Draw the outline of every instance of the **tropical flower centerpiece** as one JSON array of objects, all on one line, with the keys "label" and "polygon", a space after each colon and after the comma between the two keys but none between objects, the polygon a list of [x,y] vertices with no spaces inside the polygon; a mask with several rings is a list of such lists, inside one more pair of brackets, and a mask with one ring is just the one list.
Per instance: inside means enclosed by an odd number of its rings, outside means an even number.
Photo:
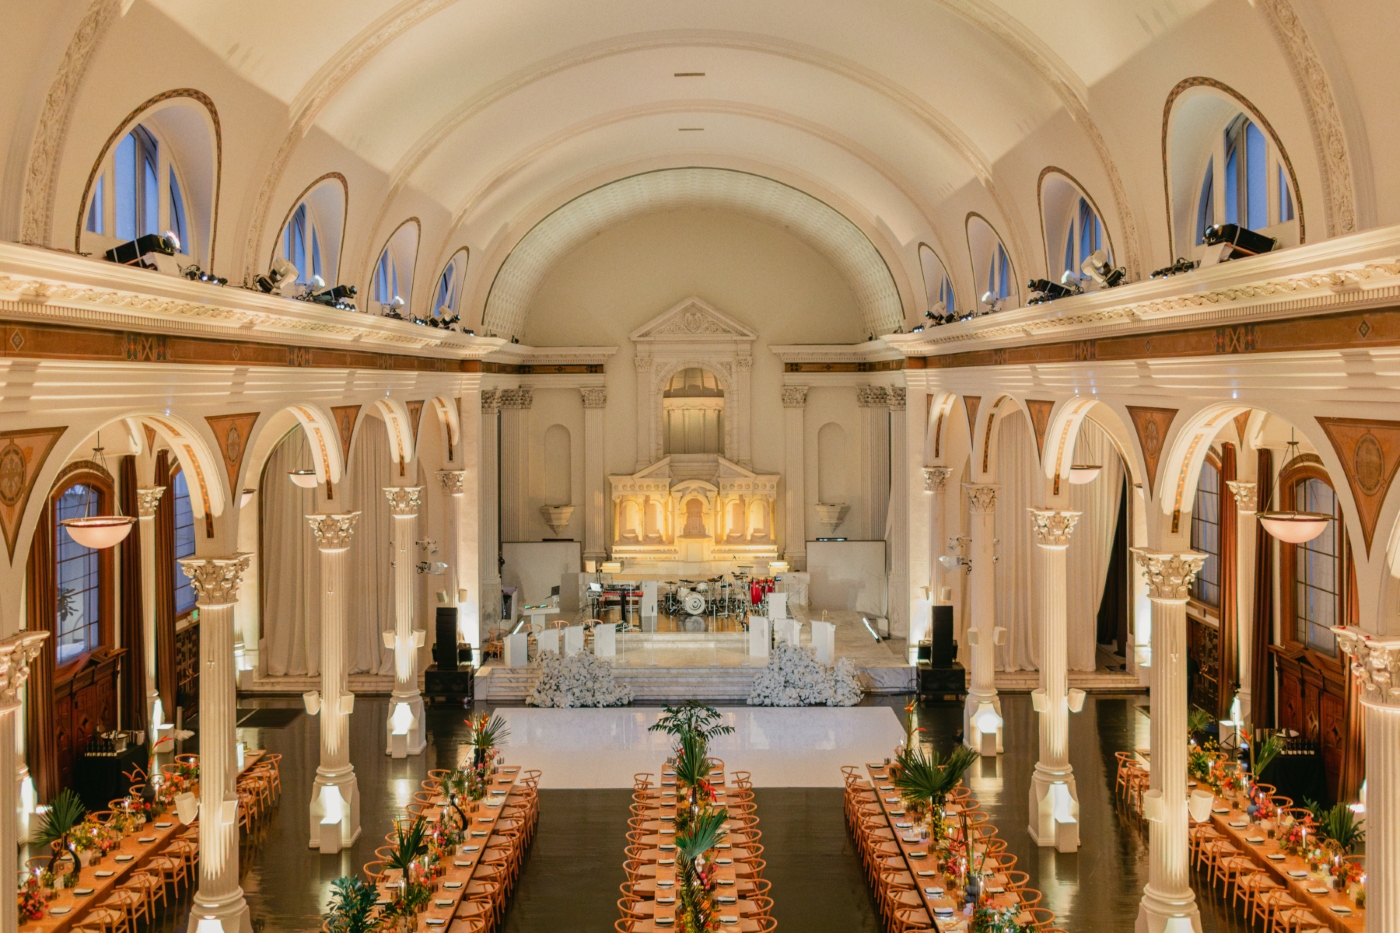
[{"label": "tropical flower centerpiece", "polygon": [[34,840],[37,847],[51,846],[57,853],[51,865],[56,875],[60,877],[68,872],[60,867],[71,860],[72,872],[76,876],[79,866],[78,849],[75,844],[75,837],[86,815],[86,809],[77,794],[70,789],[65,789],[56,798],[44,816]]},{"label": "tropical flower centerpiece", "polygon": [[469,717],[465,720],[468,730],[468,743],[473,749],[472,766],[489,770],[493,754],[509,736],[509,731],[503,718],[484,713],[479,716]]},{"label": "tropical flower centerpiece", "polygon": [[1031,924],[1021,925],[1017,919],[1020,911],[1019,907],[979,907],[973,914],[971,929],[972,933],[1021,933],[1035,929]]},{"label": "tropical flower centerpiece", "polygon": [[18,910],[21,921],[34,921],[44,918],[45,906],[54,896],[52,892],[47,890],[38,871],[26,875],[25,879],[18,892]]},{"label": "tropical flower centerpiece", "polygon": [[379,928],[380,910],[377,904],[379,893],[374,884],[355,876],[346,876],[335,880],[326,929],[329,933],[371,933]]},{"label": "tropical flower centerpiece", "polygon": [[401,880],[384,912],[385,919],[389,921],[393,930],[411,931],[417,929],[417,915],[428,906],[432,896],[432,889],[423,859],[429,853],[425,821],[419,816],[411,823],[400,822],[396,828],[396,835],[391,852],[385,862],[385,869],[399,871]]},{"label": "tropical flower centerpiece", "polygon": [[907,809],[917,808],[921,811],[930,837],[937,846],[947,835],[943,812],[949,794],[960,782],[968,767],[979,757],[976,751],[964,745],[958,745],[944,760],[935,749],[926,754],[918,744],[906,749],[899,762],[900,767],[890,782],[900,791]]},{"label": "tropical flower centerpiece", "polygon": [[675,838],[678,889],[677,894],[676,928],[683,933],[705,933],[720,929],[714,901],[715,869],[708,856],[718,840],[727,816],[727,810],[707,808],[694,817],[684,831],[678,830]]}]

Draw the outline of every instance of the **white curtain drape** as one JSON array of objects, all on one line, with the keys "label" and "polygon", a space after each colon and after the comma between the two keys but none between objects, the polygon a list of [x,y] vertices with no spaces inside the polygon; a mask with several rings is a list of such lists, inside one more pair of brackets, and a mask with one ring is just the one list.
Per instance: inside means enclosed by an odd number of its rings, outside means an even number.
[{"label": "white curtain drape", "polygon": [[330,503],[324,501],[323,488],[304,490],[285,479],[288,471],[311,468],[310,449],[303,432],[298,428],[279,444],[269,459],[262,484],[263,578],[266,582],[264,621],[269,675],[319,675],[320,646],[319,557],[305,517],[318,510],[361,511],[347,558],[349,569],[347,662],[349,673],[393,674],[393,652],[383,647],[381,632],[393,628],[392,568],[390,562],[391,521],[382,487],[393,485],[387,433],[379,420],[367,417],[361,424],[348,468]]},{"label": "white curtain drape", "polygon": [[1104,430],[1091,420],[1085,419],[1079,432],[1073,462],[1077,464],[1100,464],[1104,468],[1092,483],[1070,487],[1070,508],[1082,513],[1067,549],[1068,637],[1068,668],[1072,671],[1096,670],[1097,616],[1106,580],[1123,487],[1123,468],[1117,453]]},{"label": "white curtain drape", "polygon": [[1028,508],[1041,504],[1043,482],[1038,481],[1035,442],[1025,415],[1017,413],[1002,420],[999,428],[998,465],[997,469],[1001,490],[997,499],[995,524],[998,543],[996,547],[996,623],[1007,630],[1006,643],[996,648],[997,669],[1009,671],[1038,669],[1040,656],[1039,613],[1040,598],[1039,563],[1035,558],[1035,544]]}]

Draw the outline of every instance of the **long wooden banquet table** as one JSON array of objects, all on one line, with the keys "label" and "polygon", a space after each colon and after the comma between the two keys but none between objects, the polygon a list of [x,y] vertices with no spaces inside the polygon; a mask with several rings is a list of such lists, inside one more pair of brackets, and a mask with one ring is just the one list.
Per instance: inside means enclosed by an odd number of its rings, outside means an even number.
[{"label": "long wooden banquet table", "polygon": [[[904,811],[903,799],[890,783],[886,765],[868,763],[866,767],[883,812],[892,829],[910,875],[914,878],[925,910],[933,926],[942,933],[969,929],[970,925],[960,903],[945,890],[932,853],[929,840],[920,840],[912,832],[912,822],[900,819]],[[1020,904],[1017,892],[1006,890],[1006,876],[994,875],[985,879],[987,897],[983,898],[983,905],[1005,908]],[[950,816],[956,816],[963,808],[951,800],[944,810]],[[1031,916],[1023,911],[1017,918],[1020,923],[1031,923]],[[983,848],[973,845],[974,854],[980,856]]]},{"label": "long wooden banquet table", "polygon": [[[659,787],[645,792],[643,798],[649,805],[644,814],[643,831],[652,833],[641,838],[641,845],[651,847],[642,852],[644,878],[633,885],[632,891],[643,899],[634,912],[650,916],[633,924],[633,933],[656,933],[676,930],[675,913],[677,907],[674,822],[677,798],[675,770],[663,768]],[[742,896],[753,891],[753,883],[736,878],[733,861],[746,858],[750,855],[744,846],[750,839],[727,820],[723,825],[726,833],[716,847],[720,851],[715,860],[718,891],[716,897],[721,929],[727,933],[757,933],[758,923],[744,915],[753,913],[755,905]],[[720,768],[710,774],[709,781],[715,789],[715,806],[724,806],[727,796],[725,772]]]},{"label": "long wooden banquet table", "polygon": [[[151,858],[161,853],[173,839],[188,828],[173,810],[124,837],[119,846],[106,856],[80,868],[74,887],[64,889],[47,905],[43,919],[24,923],[18,928],[21,933],[65,933],[75,925],[83,922],[90,911],[105,900],[135,872],[144,868]],[[264,750],[251,750],[246,753],[240,775],[251,769],[264,754]],[[189,877],[191,886],[197,885],[197,869],[191,867]],[[79,895],[78,891],[90,892]]]},{"label": "long wooden banquet table", "polygon": [[[428,908],[419,915],[416,931],[440,933],[449,926],[480,864],[480,858],[490,841],[521,772],[519,765],[502,768],[495,778],[484,804],[484,812],[473,816],[468,841],[459,846],[459,851],[436,884],[436,890]],[[380,903],[387,903],[391,897],[391,890],[400,881],[401,873],[396,870],[386,870],[379,880]],[[440,818],[443,810],[449,802],[439,794],[425,812],[425,819],[432,823]]]}]

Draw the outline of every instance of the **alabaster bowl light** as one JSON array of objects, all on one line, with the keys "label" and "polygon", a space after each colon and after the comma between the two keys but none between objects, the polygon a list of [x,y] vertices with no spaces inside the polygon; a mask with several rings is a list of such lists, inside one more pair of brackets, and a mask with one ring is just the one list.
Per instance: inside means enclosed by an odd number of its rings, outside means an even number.
[{"label": "alabaster bowl light", "polygon": [[1312,540],[1323,533],[1332,519],[1330,515],[1312,512],[1279,511],[1259,512],[1258,519],[1268,533],[1283,542],[1296,545]]},{"label": "alabaster bowl light", "polygon": [[294,471],[289,471],[288,475],[292,482],[301,487],[307,489],[315,488],[318,484],[318,479],[315,470],[298,470]]},{"label": "alabaster bowl light", "polygon": [[249,488],[241,490],[240,507],[246,507],[254,498],[256,491],[257,490]]},{"label": "alabaster bowl light", "polygon": [[1083,485],[1091,482],[1098,477],[1102,469],[1102,465],[1075,465],[1071,467],[1069,474],[1069,482],[1074,485]]},{"label": "alabaster bowl light", "polygon": [[127,537],[136,519],[124,516],[116,515],[68,519],[60,522],[73,540],[81,546],[93,549],[105,549],[115,545]]}]

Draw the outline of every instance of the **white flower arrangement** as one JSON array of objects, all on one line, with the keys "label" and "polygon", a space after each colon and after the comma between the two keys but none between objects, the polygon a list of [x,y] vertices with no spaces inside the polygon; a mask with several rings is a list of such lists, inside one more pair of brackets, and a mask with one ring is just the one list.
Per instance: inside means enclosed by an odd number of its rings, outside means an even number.
[{"label": "white flower arrangement", "polygon": [[808,705],[853,706],[860,701],[863,691],[858,680],[853,662],[848,658],[840,658],[834,666],[823,665],[816,660],[814,650],[781,643],[773,649],[767,665],[754,680],[747,704],[762,706],[803,706]]},{"label": "white flower arrangement", "polygon": [[540,675],[527,699],[527,705],[539,707],[562,708],[620,706],[632,703],[632,692],[629,686],[616,684],[611,664],[588,652],[583,652],[564,658],[555,652],[547,651],[541,653],[533,664],[539,669]]}]

